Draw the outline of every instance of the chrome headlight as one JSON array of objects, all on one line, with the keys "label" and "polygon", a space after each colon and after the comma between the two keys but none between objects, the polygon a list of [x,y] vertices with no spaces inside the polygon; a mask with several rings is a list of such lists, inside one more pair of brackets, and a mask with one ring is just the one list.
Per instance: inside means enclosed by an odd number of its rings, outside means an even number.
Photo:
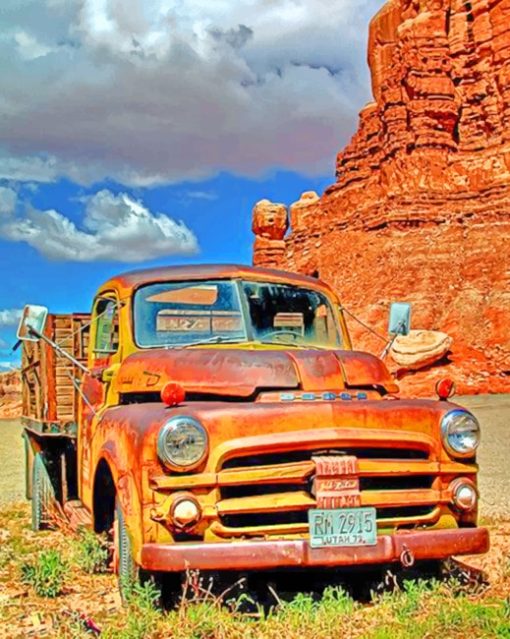
[{"label": "chrome headlight", "polygon": [[443,443],[447,451],[452,455],[458,457],[472,457],[477,449],[480,442],[480,427],[476,418],[470,413],[464,410],[456,409],[446,414],[443,418],[441,424]]},{"label": "chrome headlight", "polygon": [[208,449],[208,436],[206,431],[199,421],[191,417],[185,416],[178,416],[169,420],[161,429],[158,436],[157,447],[158,456],[163,463],[174,470],[184,472],[198,466],[206,456]]}]

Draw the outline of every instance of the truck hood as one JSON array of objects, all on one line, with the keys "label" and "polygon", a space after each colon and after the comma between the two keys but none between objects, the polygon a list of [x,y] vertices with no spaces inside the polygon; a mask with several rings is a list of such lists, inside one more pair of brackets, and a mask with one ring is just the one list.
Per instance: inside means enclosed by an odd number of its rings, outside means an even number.
[{"label": "truck hood", "polygon": [[118,393],[158,393],[169,381],[181,384],[187,393],[244,399],[254,396],[260,391],[285,390],[321,391],[377,387],[388,393],[398,392],[398,388],[383,362],[374,356],[364,352],[335,350],[251,350],[236,348],[195,348],[191,349],[156,349],[131,355],[124,360],[116,377],[115,388]]}]

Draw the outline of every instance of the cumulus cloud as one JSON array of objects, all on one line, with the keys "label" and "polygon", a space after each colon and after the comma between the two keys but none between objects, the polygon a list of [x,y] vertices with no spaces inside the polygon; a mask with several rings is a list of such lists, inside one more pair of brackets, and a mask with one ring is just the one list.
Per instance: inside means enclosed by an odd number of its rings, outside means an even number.
[{"label": "cumulus cloud", "polygon": [[0,215],[10,215],[14,212],[17,200],[17,193],[12,188],[8,187],[0,186]]},{"label": "cumulus cloud", "polygon": [[5,309],[0,311],[0,326],[16,326],[21,318],[22,314],[22,309]]},{"label": "cumulus cloud", "polygon": [[21,216],[14,217],[0,224],[0,236],[8,240],[25,242],[49,259],[84,262],[95,261],[137,262],[168,255],[192,255],[198,251],[197,241],[193,233],[185,225],[162,213],[153,213],[139,201],[123,193],[116,195],[107,190],[102,190],[87,199],[81,229],[67,217],[55,210],[42,211],[28,207]]},{"label": "cumulus cloud", "polygon": [[382,0],[241,0],[181,0],[175,3],[159,0],[2,0],[0,39],[0,79],[3,85],[0,100],[0,153],[9,161],[0,163],[0,175],[9,179],[48,180],[64,176],[84,184],[108,177],[129,185],[146,185],[204,178],[222,170],[256,176],[273,167],[316,173],[330,171],[334,155],[353,131],[358,110],[370,93],[365,61],[368,20],[382,4]]},{"label": "cumulus cloud", "polygon": [[4,360],[5,361],[0,361],[0,369],[4,371],[16,370],[14,363],[10,361]]},{"label": "cumulus cloud", "polygon": [[14,38],[18,48],[18,51],[21,57],[26,60],[33,60],[46,55],[52,51],[52,48],[46,46],[29,34],[23,31],[15,33]]}]

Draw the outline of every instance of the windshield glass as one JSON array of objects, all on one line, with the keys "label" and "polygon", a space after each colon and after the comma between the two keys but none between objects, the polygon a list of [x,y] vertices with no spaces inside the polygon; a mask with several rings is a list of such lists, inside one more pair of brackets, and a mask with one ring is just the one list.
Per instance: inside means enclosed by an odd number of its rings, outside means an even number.
[{"label": "windshield glass", "polygon": [[136,344],[146,348],[162,346],[175,347],[198,344],[247,342],[251,341],[294,346],[339,347],[341,342],[330,303],[322,293],[309,289],[283,284],[225,280],[161,283],[144,286],[134,294],[134,330]]}]

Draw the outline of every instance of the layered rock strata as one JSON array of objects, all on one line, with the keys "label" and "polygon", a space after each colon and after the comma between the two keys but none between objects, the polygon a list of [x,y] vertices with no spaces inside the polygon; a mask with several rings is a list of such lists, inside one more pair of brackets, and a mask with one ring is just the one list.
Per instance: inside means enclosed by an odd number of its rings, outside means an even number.
[{"label": "layered rock strata", "polygon": [[21,376],[19,371],[14,371],[10,372],[0,373],[0,419],[9,418],[16,418],[21,416]]},{"label": "layered rock strata", "polygon": [[[320,275],[338,290],[346,306],[380,332],[384,331],[389,302],[398,299],[412,302],[414,328],[444,331],[454,339],[446,364],[402,379],[404,390],[431,392],[435,378],[449,374],[456,377],[460,392],[510,392],[510,0],[389,0],[371,22],[368,53],[374,101],[361,110],[358,130],[337,159],[336,181],[320,199],[305,198],[291,208],[291,229],[276,253],[254,250],[254,263]],[[357,346],[375,351],[382,345],[357,324],[351,324]]]}]

